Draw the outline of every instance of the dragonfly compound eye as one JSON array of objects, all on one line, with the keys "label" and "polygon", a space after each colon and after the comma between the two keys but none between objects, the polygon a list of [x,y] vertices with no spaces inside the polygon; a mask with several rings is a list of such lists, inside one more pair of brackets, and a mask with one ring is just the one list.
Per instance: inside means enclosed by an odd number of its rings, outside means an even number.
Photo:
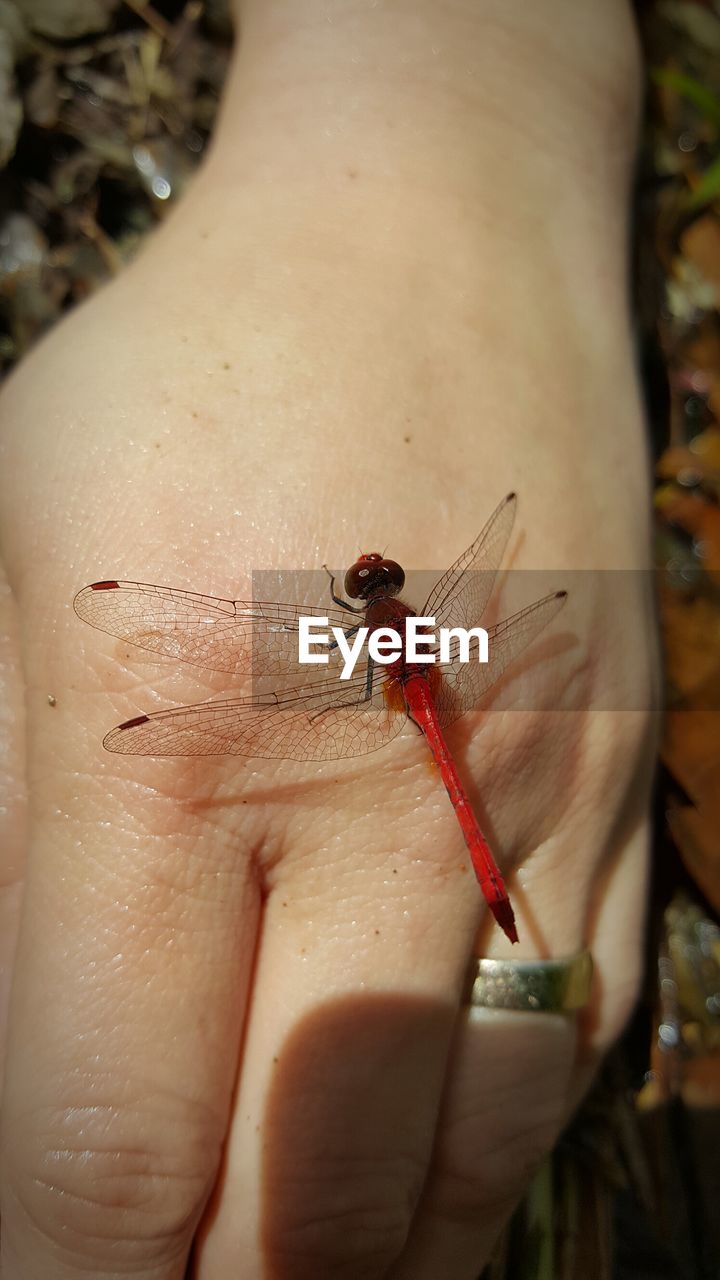
[{"label": "dragonfly compound eye", "polygon": [[379,595],[396,595],[402,590],[405,580],[405,575],[400,565],[393,561],[385,559],[375,552],[361,557],[348,571],[345,577],[345,592],[352,599],[367,599]]}]

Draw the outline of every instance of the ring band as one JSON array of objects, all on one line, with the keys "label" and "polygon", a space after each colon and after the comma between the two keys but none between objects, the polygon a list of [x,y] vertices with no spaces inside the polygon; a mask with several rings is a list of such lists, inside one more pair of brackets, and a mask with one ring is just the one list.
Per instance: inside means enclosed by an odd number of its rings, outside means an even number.
[{"label": "ring band", "polygon": [[572,956],[546,960],[517,961],[480,958],[474,961],[468,981],[469,987],[465,1003],[472,1007],[538,1012],[565,1013],[580,1009],[588,1003],[592,983],[593,963],[590,951],[585,950]]}]

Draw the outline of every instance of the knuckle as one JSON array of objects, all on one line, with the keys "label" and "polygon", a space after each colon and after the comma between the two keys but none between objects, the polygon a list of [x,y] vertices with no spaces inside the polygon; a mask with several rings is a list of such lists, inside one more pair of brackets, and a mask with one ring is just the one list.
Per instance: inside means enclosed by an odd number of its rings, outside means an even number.
[{"label": "knuckle", "polygon": [[500,1214],[516,1201],[555,1142],[564,1120],[565,1076],[555,1059],[543,1064],[538,1063],[532,1090],[528,1091],[521,1076],[514,1071],[512,1064],[506,1064],[506,1082],[494,1090],[493,1098],[480,1091],[443,1130],[436,1155],[438,1211],[448,1220],[467,1223],[483,1215]]},{"label": "knuckle", "polygon": [[442,1169],[436,1209],[446,1221],[463,1224],[473,1223],[481,1215],[500,1215],[512,1207],[544,1159],[557,1135],[558,1120],[542,1117],[518,1129],[509,1130],[495,1141],[486,1139],[473,1154],[467,1153],[466,1158],[449,1159]]},{"label": "knuckle", "polygon": [[175,1098],[170,1105],[149,1104],[132,1108],[95,1104],[48,1110],[33,1119],[32,1130],[6,1143],[5,1203],[15,1206],[14,1220],[31,1225],[34,1235],[67,1257],[98,1262],[109,1254],[126,1268],[144,1268],[170,1260],[186,1250],[206,1199],[219,1158],[220,1143],[192,1106],[179,1109]]},{"label": "knuckle", "polygon": [[266,1212],[263,1234],[267,1255],[281,1274],[292,1275],[293,1280],[316,1280],[320,1274],[326,1280],[379,1280],[400,1254],[406,1242],[413,1212],[419,1196],[425,1171],[413,1163],[401,1160],[382,1171],[343,1170],[295,1180],[273,1190],[270,1212]]},{"label": "knuckle", "polygon": [[[583,765],[582,773],[583,783],[578,805],[590,811],[606,810],[613,820],[612,837],[615,843],[621,832],[634,827],[640,814],[646,812],[655,768],[659,721],[654,711],[626,711],[598,714],[589,724],[585,741],[582,745]],[[612,797],[614,804],[607,806]]]}]

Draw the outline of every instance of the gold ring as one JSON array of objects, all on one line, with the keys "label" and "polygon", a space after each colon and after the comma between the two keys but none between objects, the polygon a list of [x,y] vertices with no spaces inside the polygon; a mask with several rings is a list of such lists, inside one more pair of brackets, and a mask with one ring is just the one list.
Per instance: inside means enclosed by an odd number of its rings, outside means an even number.
[{"label": "gold ring", "polygon": [[590,996],[593,968],[592,956],[588,949],[572,956],[546,960],[529,960],[521,961],[478,958],[474,961],[468,980],[468,992],[465,1003],[472,1007],[538,1012],[565,1013],[579,1009],[587,1004]]}]

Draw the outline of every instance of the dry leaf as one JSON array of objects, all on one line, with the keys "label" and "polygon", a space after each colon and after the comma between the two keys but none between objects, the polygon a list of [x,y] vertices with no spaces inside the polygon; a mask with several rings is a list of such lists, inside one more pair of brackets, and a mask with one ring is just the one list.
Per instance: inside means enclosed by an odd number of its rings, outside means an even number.
[{"label": "dry leaf", "polygon": [[14,71],[14,51],[11,39],[4,30],[0,30],[0,166],[5,165],[14,152],[17,139],[22,121],[22,107],[15,92]]},{"label": "dry leaf", "polygon": [[713,285],[716,291],[716,296],[720,295],[720,223],[714,213],[708,212],[693,222],[684,233],[680,242],[683,254],[697,268],[704,280]]},{"label": "dry leaf", "polygon": [[65,39],[70,39],[106,30],[113,12],[119,6],[119,0],[15,0],[16,6],[32,30],[44,36]]}]

